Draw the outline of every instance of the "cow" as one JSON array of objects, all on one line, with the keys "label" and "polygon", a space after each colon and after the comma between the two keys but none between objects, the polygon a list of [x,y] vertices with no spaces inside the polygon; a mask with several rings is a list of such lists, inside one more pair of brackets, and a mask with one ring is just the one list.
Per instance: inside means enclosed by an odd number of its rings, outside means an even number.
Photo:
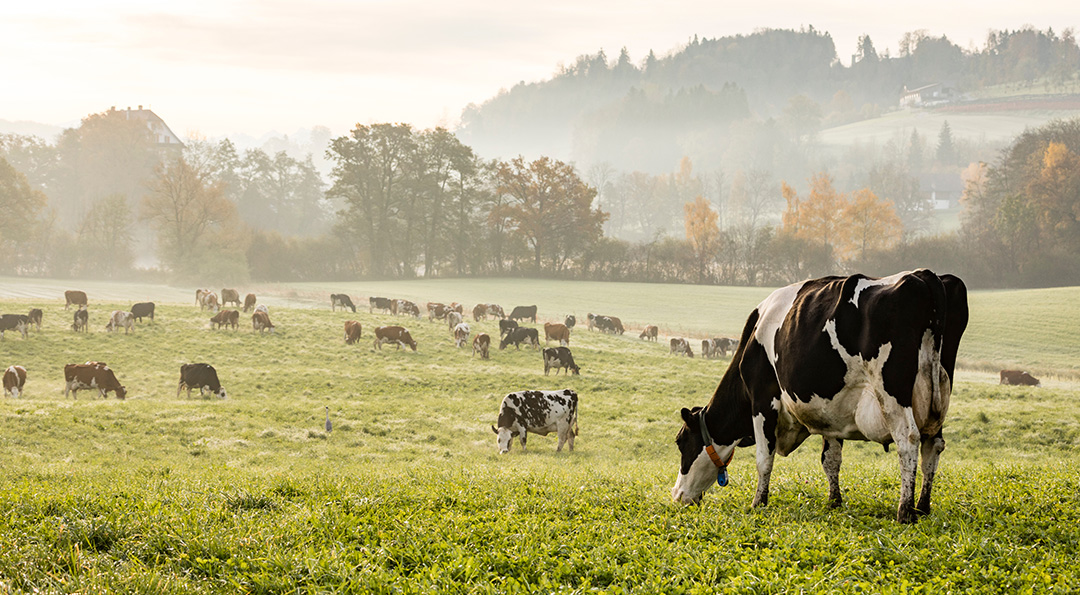
[{"label": "cow", "polygon": [[373,348],[381,349],[382,343],[395,343],[399,351],[402,346],[409,346],[415,352],[417,349],[417,342],[412,338],[410,333],[406,328],[399,326],[380,326],[375,329],[375,338]]},{"label": "cow", "polygon": [[497,422],[498,428],[491,426],[496,436],[500,454],[508,454],[514,436],[518,437],[525,452],[527,433],[546,435],[553,431],[557,432],[558,439],[557,452],[561,452],[564,443],[568,444],[569,450],[573,451],[575,437],[578,433],[577,416],[578,394],[570,388],[556,391],[540,390],[527,390],[507,394],[501,402]]},{"label": "cow", "polygon": [[459,324],[463,322],[462,314],[455,311],[452,311],[447,314],[446,319],[451,333],[455,327]]},{"label": "cow", "polygon": [[1040,380],[1025,371],[1015,370],[1000,370],[1000,385],[1007,385],[1040,386],[1041,384]]},{"label": "cow", "polygon": [[500,350],[504,350],[507,346],[512,344],[519,350],[522,343],[539,348],[538,332],[536,328],[518,327],[507,333],[500,343]]},{"label": "cow", "polygon": [[499,321],[500,337],[505,336],[509,332],[519,327],[519,325],[517,321],[510,319],[502,319]]},{"label": "cow", "polygon": [[552,339],[559,341],[560,345],[569,345],[570,337],[570,331],[565,325],[557,323],[544,323],[545,337],[545,343]]},{"label": "cow", "polygon": [[142,318],[147,317],[154,321],[155,311],[155,304],[152,302],[146,302],[142,303],[137,303],[132,306],[130,312],[135,320],[141,322]]},{"label": "cow", "polygon": [[618,317],[610,316],[608,318],[610,322],[610,330],[612,334],[616,334],[616,333],[620,335],[624,334],[625,330],[621,321]]},{"label": "cow", "polygon": [[3,314],[0,318],[0,340],[4,340],[4,333],[7,331],[18,331],[24,340],[28,337],[29,318],[27,315],[15,314]]},{"label": "cow", "polygon": [[479,333],[474,337],[473,344],[473,355],[479,353],[482,359],[489,359],[490,344],[491,340],[489,335],[485,333]]},{"label": "cow", "polygon": [[65,291],[65,310],[69,309],[69,306],[73,305],[80,306],[87,306],[88,302],[86,293],[82,291],[70,290]]},{"label": "cow", "polygon": [[211,311],[216,313],[220,308],[217,294],[216,294],[211,291],[203,294],[202,302],[200,305],[200,309],[210,309]]},{"label": "cow", "polygon": [[210,319],[211,324],[216,326],[217,330],[223,326],[227,327],[231,325],[234,330],[238,330],[239,310],[223,309]]},{"label": "cow", "polygon": [[456,302],[452,302],[449,306],[450,310],[458,313],[463,315],[464,309],[462,304]]},{"label": "cow", "polygon": [[78,332],[81,330],[85,332],[88,330],[88,311],[85,307],[81,307],[76,311],[74,312],[73,319],[73,323],[72,327],[73,331]]},{"label": "cow", "polygon": [[97,389],[102,398],[107,397],[107,392],[113,392],[118,399],[125,399],[127,394],[126,388],[119,383],[112,369],[102,362],[88,362],[84,364],[69,364],[64,367],[64,374],[66,383],[64,397],[71,391],[73,399],[77,399],[77,391],[84,389]]},{"label": "cow", "polygon": [[10,394],[12,398],[18,398],[24,387],[26,379],[26,370],[23,366],[13,365],[7,368],[3,375],[3,385],[5,394]]},{"label": "cow", "polygon": [[473,313],[474,321],[479,321],[486,318],[487,309],[485,304],[478,304],[474,306]]},{"label": "cow", "polygon": [[[753,505],[767,505],[774,454],[788,455],[811,434],[823,435],[822,466],[828,479],[830,506],[840,506],[842,498],[838,480],[843,439],[897,444],[901,473],[897,522],[914,523],[917,514],[929,514],[932,484],[944,443],[942,428],[949,403],[958,346],[968,321],[966,286],[959,278],[922,269],[877,279],[859,275],[808,280],[776,290],[753,310],[745,324],[738,347],[709,404],[680,411],[683,423],[676,438],[682,460],[671,498],[686,504],[699,502],[712,482],[726,483],[726,471],[737,446],[756,445],[758,480]],[[914,496],[920,449],[922,458],[923,489],[916,505]]]},{"label": "cow", "polygon": [[258,331],[261,335],[265,330],[269,330],[272,335],[275,331],[275,327],[270,320],[268,312],[256,310],[252,316],[253,331]]},{"label": "cow", "polygon": [[369,313],[373,313],[374,309],[386,310],[388,313],[394,305],[395,301],[391,299],[382,297],[369,297]]},{"label": "cow", "polygon": [[40,333],[43,316],[43,310],[38,308],[33,308],[29,310],[28,317],[28,324],[34,325],[36,328]]},{"label": "cow", "polygon": [[531,319],[531,322],[536,323],[537,305],[533,305],[531,306],[520,306],[514,307],[509,317],[508,318],[515,320],[523,321],[527,318]]},{"label": "cow", "polygon": [[486,311],[487,315],[495,317],[502,319],[506,318],[503,308],[497,304],[486,304]]},{"label": "cow", "polygon": [[205,296],[212,292],[208,289],[203,288],[199,288],[195,290],[195,303],[201,307],[200,309],[204,309],[204,302]]},{"label": "cow", "polygon": [[354,313],[356,312],[356,308],[351,299],[347,294],[331,294],[330,298],[331,300],[332,311],[336,311],[336,307],[349,308]]},{"label": "cow", "polygon": [[576,326],[576,317],[573,315],[569,315],[564,319],[564,324],[567,328],[572,329]]},{"label": "cow", "polygon": [[252,309],[256,306],[257,298],[255,294],[249,292],[245,297],[243,308],[243,312],[246,313]]},{"label": "cow", "polygon": [[571,352],[568,347],[561,346],[553,348],[545,348],[542,352],[542,356],[544,364],[544,372],[546,376],[551,368],[555,368],[557,376],[560,370],[565,370],[568,375],[571,371],[574,375],[580,375],[580,369],[575,363]]},{"label": "cow", "polygon": [[455,344],[457,348],[463,347],[467,341],[470,334],[470,328],[468,324],[463,322],[457,325],[454,330],[454,334]]},{"label": "cow", "polygon": [[429,321],[440,320],[444,319],[451,310],[449,307],[441,303],[428,302],[426,305],[427,312],[428,310]]},{"label": "cow", "polygon": [[235,289],[231,289],[223,288],[221,292],[221,306],[225,306],[233,302],[237,307],[241,306],[240,296],[238,291]]},{"label": "cow", "polygon": [[397,306],[393,314],[410,315],[418,319],[421,315],[419,307],[413,302],[406,300],[397,300]]},{"label": "cow", "polygon": [[131,312],[117,310],[113,311],[105,328],[107,332],[117,331],[121,328],[125,329],[125,334],[128,334],[134,330],[134,317]]},{"label": "cow", "polygon": [[670,338],[670,347],[669,354],[680,355],[685,355],[691,358],[695,357],[688,339],[679,337]]},{"label": "cow", "polygon": [[346,344],[354,344],[362,337],[362,324],[354,320],[349,320],[344,323],[344,339]]},{"label": "cow", "polygon": [[616,328],[614,322],[611,317],[598,315],[594,319],[594,325],[600,332],[615,334],[616,332]]},{"label": "cow", "polygon": [[591,313],[587,313],[587,330],[592,331],[596,325],[596,315]]},{"label": "cow", "polygon": [[226,399],[226,391],[221,385],[214,367],[205,363],[181,364],[177,395],[178,399],[182,389],[187,388],[187,397],[190,398],[192,389],[198,387],[201,397],[207,392],[222,399]]},{"label": "cow", "polygon": [[658,342],[658,327],[655,325],[649,325],[644,328],[642,332],[639,336],[639,338],[649,341]]}]

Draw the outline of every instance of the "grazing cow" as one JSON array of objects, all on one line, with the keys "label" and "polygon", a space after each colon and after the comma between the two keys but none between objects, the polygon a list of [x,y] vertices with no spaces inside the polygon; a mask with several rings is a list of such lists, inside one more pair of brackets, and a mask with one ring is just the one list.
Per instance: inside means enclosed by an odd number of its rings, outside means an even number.
[{"label": "grazing cow", "polygon": [[513,344],[519,350],[522,343],[539,349],[538,330],[534,328],[522,327],[518,327],[507,333],[500,343],[500,350],[504,349],[509,345]]},{"label": "grazing cow", "polygon": [[201,397],[207,392],[222,399],[226,399],[226,391],[221,385],[214,367],[205,363],[197,363],[193,364],[183,364],[180,369],[180,378],[177,393],[177,399],[182,389],[187,388],[187,397],[190,398],[192,389],[199,388]]},{"label": "grazing cow", "polygon": [[539,390],[527,390],[507,394],[501,402],[497,421],[498,427],[492,426],[492,430],[497,436],[497,442],[500,454],[508,453],[514,437],[519,437],[523,452],[526,448],[526,433],[546,435],[553,431],[557,432],[558,438],[557,452],[560,452],[564,443],[568,444],[570,452],[574,450],[574,438],[578,434],[577,417],[578,394],[570,388],[557,391]]},{"label": "grazing cow", "polygon": [[500,337],[505,336],[509,332],[514,329],[520,327],[517,321],[510,319],[502,319],[499,321]]},{"label": "grazing cow", "polygon": [[571,371],[574,375],[580,375],[580,369],[575,363],[571,352],[568,347],[560,346],[553,348],[545,348],[542,353],[544,364],[544,372],[547,376],[550,369],[555,368],[558,376],[559,370],[565,370],[568,375]]},{"label": "grazing cow", "polygon": [[1040,380],[1031,375],[1027,371],[1013,370],[1000,370],[1000,384],[1007,385],[1040,386]]},{"label": "grazing cow", "polygon": [[15,314],[3,314],[0,318],[0,340],[4,340],[4,332],[13,330],[20,332],[24,340],[28,337],[29,318],[27,315]]},{"label": "grazing cow", "polygon": [[459,324],[463,322],[462,314],[455,311],[452,311],[447,314],[446,318],[448,326],[451,331]]},{"label": "grazing cow", "polygon": [[485,333],[479,333],[474,337],[473,344],[473,355],[480,353],[481,358],[487,360],[489,357],[490,344],[491,340],[489,335]]},{"label": "grazing cow", "polygon": [[256,310],[252,317],[253,331],[258,331],[261,335],[265,330],[269,330],[272,335],[275,331],[275,327],[270,320],[268,312]]},{"label": "grazing cow", "polygon": [[694,357],[691,346],[688,340],[680,337],[670,338],[670,349],[669,354],[682,355],[687,355],[690,359]]},{"label": "grazing cow", "polygon": [[65,292],[65,310],[69,309],[69,305],[83,306],[87,306],[88,302],[86,293],[82,291],[69,290]]},{"label": "grazing cow", "polygon": [[134,317],[131,312],[121,311],[117,310],[112,312],[110,319],[105,328],[108,333],[123,327],[126,335],[134,331]]},{"label": "grazing cow", "polygon": [[352,320],[344,322],[344,339],[347,344],[354,344],[362,337],[362,325],[358,321]]},{"label": "grazing cow", "polygon": [[12,398],[18,398],[25,384],[26,378],[26,370],[23,366],[13,365],[8,367],[3,375],[3,385],[5,394],[10,394]]},{"label": "grazing cow", "polygon": [[331,299],[332,311],[336,311],[336,307],[349,308],[354,313],[357,311],[351,299],[347,294],[331,294],[330,299]]},{"label": "grazing cow", "polygon": [[402,326],[380,326],[375,329],[375,339],[373,347],[381,350],[382,343],[395,343],[399,351],[402,346],[409,346],[415,352],[417,349],[417,343],[411,336],[410,332]]},{"label": "grazing cow", "polygon": [[201,307],[201,309],[204,309],[204,302],[205,296],[212,292],[208,289],[203,288],[199,288],[195,290],[195,303]]},{"label": "grazing cow", "polygon": [[474,321],[479,321],[486,318],[487,309],[485,304],[477,304],[473,310]]},{"label": "grazing cow", "polygon": [[64,367],[65,384],[65,399],[71,391],[73,399],[77,399],[77,391],[84,389],[97,389],[101,397],[105,398],[110,391],[114,392],[118,399],[125,399],[127,393],[125,387],[118,382],[112,369],[102,362],[88,362],[84,364],[69,364]]},{"label": "grazing cow", "polygon": [[[951,275],[939,276],[925,269],[876,279],[860,275],[809,280],[776,290],[750,313],[733,359],[706,408],[681,409],[683,425],[676,438],[681,457],[678,479],[672,491],[673,500],[696,504],[714,480],[724,484],[727,469],[736,447],[756,444],[758,479],[753,505],[767,505],[774,454],[788,455],[811,434],[823,435],[822,466],[828,479],[830,506],[838,506],[842,499],[838,480],[843,440],[864,440],[898,445],[901,475],[897,521],[914,522],[917,514],[929,514],[932,483],[943,446],[942,427],[950,399],[956,355],[969,316],[964,282]],[[917,505],[914,497],[920,450],[922,458],[923,489]]]},{"label": "grazing cow", "polygon": [[397,300],[397,305],[394,311],[395,314],[407,315],[411,315],[416,318],[420,318],[421,314],[419,307],[413,302],[406,300]]},{"label": "grazing cow", "polygon": [[233,330],[238,330],[239,311],[228,309],[223,309],[210,319],[211,324],[215,324],[217,329],[219,329],[223,326],[232,326]]},{"label": "grazing cow", "polygon": [[238,291],[234,289],[224,289],[223,287],[221,294],[221,306],[225,306],[233,302],[237,307],[241,306],[240,296]]},{"label": "grazing cow", "polygon": [[203,294],[202,302],[200,305],[200,309],[210,309],[211,311],[216,313],[220,308],[217,294],[211,291]]},{"label": "grazing cow", "polygon": [[729,338],[714,338],[702,340],[702,354],[703,358],[715,359],[722,356],[726,357],[729,349],[733,351],[737,345],[737,341]]},{"label": "grazing cow", "polygon": [[257,299],[255,294],[250,293],[245,296],[243,311],[245,313],[252,309],[256,306]]},{"label": "grazing cow", "polygon": [[457,302],[453,302],[449,305],[449,309],[453,311],[463,315],[463,305]]},{"label": "grazing cow", "polygon": [[490,316],[496,317],[502,319],[506,318],[503,308],[497,304],[486,304],[486,314]]},{"label": "grazing cow", "polygon": [[130,311],[136,321],[141,322],[142,318],[147,317],[154,321],[155,311],[155,304],[152,302],[146,302],[142,303],[137,303],[132,306]]},{"label": "grazing cow", "polygon": [[533,305],[531,306],[518,306],[514,308],[508,318],[515,320],[524,321],[527,317],[534,323],[536,323],[537,306]]},{"label": "grazing cow", "polygon": [[78,332],[81,330],[85,332],[88,331],[88,310],[84,307],[80,307],[74,314],[72,327],[73,331]]},{"label": "grazing cow", "polygon": [[649,325],[644,328],[642,332],[639,336],[639,338],[649,341],[658,342],[658,327],[655,325]]},{"label": "grazing cow", "polygon": [[34,308],[29,310],[28,317],[28,324],[34,325],[37,331],[41,331],[41,326],[43,315],[42,309]]},{"label": "grazing cow", "polygon": [[373,313],[374,309],[378,309],[390,312],[394,305],[395,301],[391,299],[382,297],[369,297],[369,313]]},{"label": "grazing cow", "polygon": [[441,303],[428,302],[426,306],[428,313],[429,321],[440,320],[444,319],[451,310],[449,307]]},{"label": "grazing cow", "polygon": [[617,334],[617,329],[614,317],[611,317],[597,315],[594,320],[594,324],[599,331],[606,333]]},{"label": "grazing cow", "polygon": [[620,335],[624,334],[625,330],[621,321],[618,317],[611,316],[607,317],[610,322],[610,329],[613,334],[617,334],[616,333]]},{"label": "grazing cow", "polygon": [[453,333],[456,347],[459,348],[463,347],[466,343],[470,334],[470,328],[468,324],[463,322],[456,326]]},{"label": "grazing cow", "polygon": [[545,343],[552,339],[559,341],[560,345],[569,345],[570,337],[570,331],[565,325],[557,323],[544,323],[545,337]]},{"label": "grazing cow", "polygon": [[564,324],[567,328],[572,329],[576,326],[576,317],[573,315],[568,315],[564,320]]}]

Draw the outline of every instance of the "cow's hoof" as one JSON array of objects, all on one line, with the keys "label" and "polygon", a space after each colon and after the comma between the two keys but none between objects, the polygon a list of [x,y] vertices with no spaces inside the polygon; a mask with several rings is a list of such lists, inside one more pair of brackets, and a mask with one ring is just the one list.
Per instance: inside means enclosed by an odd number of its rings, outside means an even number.
[{"label": "cow's hoof", "polygon": [[916,522],[917,518],[915,514],[914,509],[908,509],[904,510],[898,510],[897,520],[899,523],[906,524],[912,524]]}]

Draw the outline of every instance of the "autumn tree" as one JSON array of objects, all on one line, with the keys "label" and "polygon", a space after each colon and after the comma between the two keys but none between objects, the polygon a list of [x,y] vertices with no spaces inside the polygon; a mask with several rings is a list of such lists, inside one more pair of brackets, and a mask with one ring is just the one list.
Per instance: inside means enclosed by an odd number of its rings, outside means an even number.
[{"label": "autumn tree", "polygon": [[721,232],[718,226],[718,215],[701,195],[692,202],[688,202],[684,204],[686,237],[692,247],[698,267],[698,280],[703,283],[708,279],[708,270],[710,263],[715,260],[719,252]]},{"label": "autumn tree", "polygon": [[0,212],[5,213],[0,219],[0,261],[8,271],[17,262],[18,256],[26,247],[27,234],[25,230],[33,225],[46,203],[45,195],[39,190],[32,188],[25,175],[18,171],[4,158],[0,156]]},{"label": "autumn tree", "polygon": [[843,208],[842,217],[845,222],[841,254],[847,259],[865,259],[868,252],[888,249],[893,247],[900,241],[902,234],[902,224],[891,201],[879,199],[871,190],[864,188],[853,193]]},{"label": "autumn tree", "polygon": [[1046,239],[1048,244],[1055,245],[1074,252],[1080,250],[1080,157],[1061,142],[1050,142],[1043,153],[1040,166],[1027,185],[1026,193],[1037,216],[1038,225],[1042,236]]}]

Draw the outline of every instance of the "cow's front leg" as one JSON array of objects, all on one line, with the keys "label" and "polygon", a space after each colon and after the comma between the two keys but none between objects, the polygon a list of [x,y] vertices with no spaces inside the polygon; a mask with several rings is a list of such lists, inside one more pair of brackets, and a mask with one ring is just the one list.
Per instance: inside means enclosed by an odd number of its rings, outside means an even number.
[{"label": "cow's front leg", "polygon": [[826,475],[829,486],[828,506],[831,508],[839,507],[842,503],[842,497],[839,482],[839,472],[841,467],[843,440],[839,439],[824,438],[821,459],[821,464]]},{"label": "cow's front leg", "polygon": [[929,514],[931,508],[930,504],[932,485],[938,464],[940,453],[945,449],[945,442],[940,430],[935,436],[922,438],[921,451],[921,464],[923,476],[923,483],[921,493],[915,512],[922,515]]},{"label": "cow's front leg", "polygon": [[755,432],[757,458],[756,463],[758,478],[757,489],[752,504],[754,506],[764,506],[768,504],[769,485],[775,454],[775,441],[774,432],[776,423],[774,418],[770,424],[763,414],[759,413],[752,418]]},{"label": "cow's front leg", "polygon": [[520,436],[520,441],[523,452],[526,450],[526,446],[527,432],[523,430]]},{"label": "cow's front leg", "polygon": [[893,437],[898,449],[901,472],[901,487],[897,515],[897,521],[903,523],[913,523],[916,519],[914,511],[914,492],[919,452],[920,436],[910,408],[906,408],[905,412],[908,423],[902,424],[906,427],[901,431],[895,432]]},{"label": "cow's front leg", "polygon": [[567,440],[568,434],[572,433],[571,432],[568,423],[563,422],[558,424],[557,433],[558,437],[557,452],[561,452],[562,447]]}]

